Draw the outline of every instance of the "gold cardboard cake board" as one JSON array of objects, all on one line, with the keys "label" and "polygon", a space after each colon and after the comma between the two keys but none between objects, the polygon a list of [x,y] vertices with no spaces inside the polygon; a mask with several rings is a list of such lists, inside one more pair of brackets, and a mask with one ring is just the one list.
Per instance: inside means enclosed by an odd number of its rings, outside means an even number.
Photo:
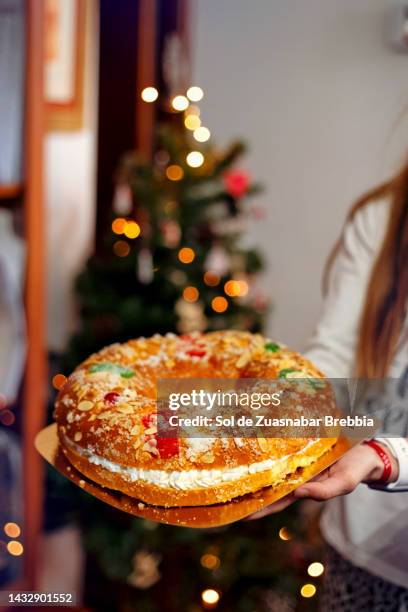
[{"label": "gold cardboard cake board", "polygon": [[[311,465],[302,469],[295,475],[278,485],[267,487],[253,494],[249,494],[230,502],[208,506],[188,507],[174,507],[168,508],[152,506],[119,492],[101,486],[88,479],[73,467],[66,458],[59,444],[57,432],[57,425],[54,423],[41,431],[36,437],[35,444],[37,450],[43,458],[47,461],[59,472],[91,495],[118,509],[138,517],[166,524],[194,528],[212,528],[232,523],[242,519],[278,501],[305,482],[311,479],[336,461],[356,443],[361,440],[341,437],[333,448]],[[280,511],[280,505],[276,503],[276,512]]]}]

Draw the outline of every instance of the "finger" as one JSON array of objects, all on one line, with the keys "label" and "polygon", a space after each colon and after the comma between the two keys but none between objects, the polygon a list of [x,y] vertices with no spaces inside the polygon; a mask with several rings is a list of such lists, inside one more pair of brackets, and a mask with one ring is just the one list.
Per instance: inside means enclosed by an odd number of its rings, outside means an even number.
[{"label": "finger", "polygon": [[358,481],[345,472],[339,471],[323,481],[308,482],[307,484],[303,485],[294,491],[294,496],[297,498],[309,497],[318,501],[325,501],[333,497],[349,493],[354,490],[358,482]]},{"label": "finger", "polygon": [[256,520],[262,518],[267,515],[279,512],[291,505],[295,500],[292,493],[285,497],[262,509],[244,518],[243,520],[246,521]]}]

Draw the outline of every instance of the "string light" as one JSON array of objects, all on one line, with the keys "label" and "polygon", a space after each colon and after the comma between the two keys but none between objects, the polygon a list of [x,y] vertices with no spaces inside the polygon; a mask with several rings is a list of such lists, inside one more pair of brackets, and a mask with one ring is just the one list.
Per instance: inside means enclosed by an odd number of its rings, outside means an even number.
[{"label": "string light", "polygon": [[21,530],[19,526],[15,523],[9,522],[4,525],[4,531],[7,536],[11,538],[16,538],[20,536],[21,532]]},{"label": "string light", "polygon": [[125,257],[129,254],[130,250],[130,246],[129,245],[126,241],[120,240],[121,241],[116,241],[113,246],[113,250],[115,254],[119,257]]},{"label": "string light", "polygon": [[200,128],[201,124],[201,120],[200,120],[199,116],[198,116],[194,114],[189,114],[185,117],[184,122],[184,124],[187,129],[191,130],[195,130],[195,131]]},{"label": "string light", "polygon": [[13,413],[9,410],[7,409],[3,409],[0,413],[0,421],[3,425],[7,426],[11,426],[15,421],[15,417]]},{"label": "string light", "polygon": [[55,389],[60,390],[64,385],[67,379],[63,374],[56,374],[52,379],[52,384]]},{"label": "string light", "polygon": [[279,531],[279,536],[281,540],[287,541],[291,539],[292,538],[292,534],[291,533],[286,527],[282,527]]},{"label": "string light", "polygon": [[238,280],[230,279],[232,280],[227,281],[224,286],[224,290],[227,295],[231,297],[240,297],[245,296],[248,292],[248,285],[246,281]]},{"label": "string light", "polygon": [[182,179],[184,175],[184,172],[180,165],[170,165],[166,170],[166,175],[168,179],[174,181],[178,181]]},{"label": "string light", "polygon": [[141,97],[144,102],[151,103],[155,101],[158,97],[158,90],[154,87],[151,86],[144,88],[141,93]]},{"label": "string light", "polygon": [[309,583],[302,585],[300,592],[302,597],[306,598],[310,598],[314,596],[316,593],[316,588],[313,584]]},{"label": "string light", "polygon": [[127,238],[132,239],[136,238],[140,235],[141,229],[139,225],[139,224],[134,221],[129,221],[128,223],[127,221],[124,231],[124,233]]},{"label": "string light", "polygon": [[203,126],[199,127],[197,127],[194,131],[193,135],[195,139],[199,142],[204,142],[208,141],[211,135],[210,131],[207,127]]},{"label": "string light", "polygon": [[114,233],[119,235],[124,233],[127,223],[126,219],[122,218],[116,218],[112,223],[112,230]]},{"label": "string light", "polygon": [[202,153],[198,151],[192,151],[187,155],[186,160],[187,164],[191,167],[195,168],[199,167],[203,164],[204,160],[204,157]]},{"label": "string light", "polygon": [[218,296],[212,299],[211,305],[214,311],[218,313],[221,313],[226,311],[228,307],[228,301],[222,296]]},{"label": "string light", "polygon": [[193,249],[189,247],[184,247],[180,249],[178,253],[178,257],[181,262],[185,264],[188,264],[192,262],[195,258],[195,253]]},{"label": "string light", "polygon": [[196,86],[191,86],[187,91],[187,97],[193,102],[197,102],[201,100],[204,96],[204,92],[203,91],[200,87]]},{"label": "string light", "polygon": [[202,555],[200,559],[200,561],[201,565],[207,569],[213,570],[217,569],[220,565],[220,561],[219,557],[213,554],[205,553],[207,554]]},{"label": "string light", "polygon": [[199,117],[201,113],[201,112],[200,108],[196,105],[191,104],[188,108],[188,114],[191,115],[195,115]]},{"label": "string light", "polygon": [[205,589],[201,594],[202,601],[206,607],[215,607],[219,601],[220,597],[220,594],[214,589]]},{"label": "string light", "polygon": [[215,286],[219,284],[220,280],[220,276],[214,272],[210,271],[206,271],[203,278],[205,284],[209,286]]},{"label": "string light", "polygon": [[18,556],[22,555],[24,550],[23,545],[19,542],[15,540],[11,540],[7,545],[7,549],[10,554],[14,556]]},{"label": "string light", "polygon": [[307,570],[308,574],[312,577],[317,577],[323,574],[324,570],[324,566],[322,563],[318,562],[314,562],[309,565]]},{"label": "string light", "polygon": [[199,296],[199,292],[197,288],[192,286],[187,286],[183,291],[183,298],[188,302],[195,302],[197,301]]},{"label": "string light", "polygon": [[189,102],[186,96],[182,95],[178,95],[173,98],[171,103],[173,108],[177,111],[183,111],[187,109],[189,105]]}]

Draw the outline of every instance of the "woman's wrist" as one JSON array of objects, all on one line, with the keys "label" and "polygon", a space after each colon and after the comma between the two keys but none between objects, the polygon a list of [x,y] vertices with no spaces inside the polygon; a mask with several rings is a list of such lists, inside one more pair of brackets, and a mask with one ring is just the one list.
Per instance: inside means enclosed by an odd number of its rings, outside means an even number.
[{"label": "woman's wrist", "polygon": [[386,445],[377,440],[364,443],[364,446],[372,451],[373,466],[364,482],[375,482],[390,483],[394,482],[398,479],[399,471],[399,465],[397,459]]}]

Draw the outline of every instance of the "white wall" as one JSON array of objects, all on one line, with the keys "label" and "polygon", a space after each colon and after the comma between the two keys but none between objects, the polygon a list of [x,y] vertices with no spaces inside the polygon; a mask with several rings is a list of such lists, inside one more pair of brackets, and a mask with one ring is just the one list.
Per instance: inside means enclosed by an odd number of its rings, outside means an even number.
[{"label": "white wall", "polygon": [[64,349],[74,326],[74,303],[72,287],[74,279],[82,267],[92,245],[95,220],[95,187],[97,127],[98,45],[98,13],[96,0],[86,0],[86,37],[84,83],[84,110],[83,125],[80,130],[72,131],[49,132],[45,140],[45,175],[47,218],[47,304],[48,344],[51,349],[59,351]]},{"label": "white wall", "polygon": [[[251,229],[251,238],[263,248],[268,260],[265,286],[275,306],[268,329],[274,336],[301,349],[317,318],[321,299],[320,284],[322,269],[328,252],[339,232],[345,213],[355,197],[385,176],[407,148],[408,140],[408,54],[397,54],[386,45],[384,33],[385,12],[393,3],[387,0],[194,0],[193,70],[194,80],[204,88],[206,96],[202,104],[202,117],[218,143],[222,144],[239,135],[249,142],[251,152],[245,163],[254,177],[264,183],[266,191],[260,200],[268,209],[268,218]],[[395,125],[405,107],[407,115]]]}]

